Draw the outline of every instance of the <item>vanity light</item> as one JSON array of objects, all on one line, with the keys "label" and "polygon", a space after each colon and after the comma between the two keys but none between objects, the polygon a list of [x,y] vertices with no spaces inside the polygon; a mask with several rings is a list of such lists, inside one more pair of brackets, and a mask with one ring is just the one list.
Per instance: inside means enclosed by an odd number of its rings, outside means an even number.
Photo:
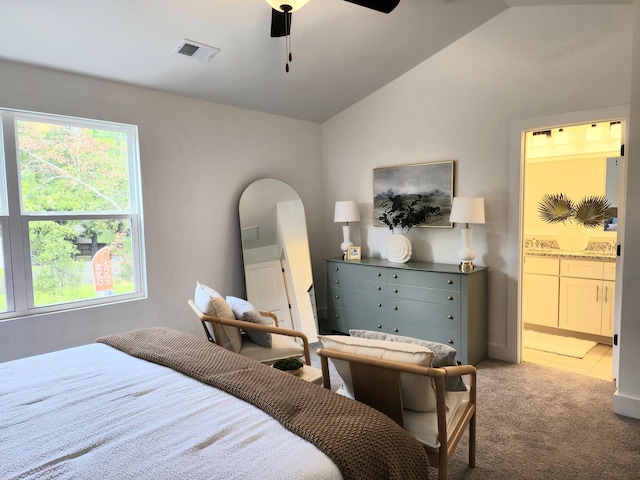
[{"label": "vanity light", "polygon": [[610,138],[621,138],[621,123],[620,121],[616,121],[614,122],[610,122]]},{"label": "vanity light", "polygon": [[551,130],[546,130],[544,131],[538,131],[532,133],[532,147],[543,147],[547,145],[547,141],[551,136]]},{"label": "vanity light", "polygon": [[554,141],[554,144],[558,145],[563,144],[568,144],[569,140],[569,134],[563,128],[559,128],[553,137]]},{"label": "vanity light", "polygon": [[347,223],[342,227],[343,231],[343,241],[340,245],[342,252],[346,252],[349,247],[354,245],[350,240],[350,231],[349,222],[355,222],[360,221],[360,215],[358,203],[354,201],[338,201],[335,203],[334,220],[335,223]]},{"label": "vanity light", "polygon": [[460,268],[463,273],[469,273],[474,270],[473,260],[475,257],[475,251],[472,247],[472,230],[468,224],[485,224],[484,198],[479,197],[477,198],[454,197],[451,210],[450,219],[450,223],[464,223],[465,227],[461,229],[462,247],[458,252],[460,262]]},{"label": "vanity light", "polygon": [[597,126],[597,124],[592,124],[591,127],[586,128],[586,140],[589,141],[597,141],[601,140],[602,136],[602,132],[600,127]]}]

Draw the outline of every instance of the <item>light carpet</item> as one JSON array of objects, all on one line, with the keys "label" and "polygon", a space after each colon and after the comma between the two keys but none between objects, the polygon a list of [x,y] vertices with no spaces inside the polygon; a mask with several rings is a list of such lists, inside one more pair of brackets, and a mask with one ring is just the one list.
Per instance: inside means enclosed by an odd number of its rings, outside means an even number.
[{"label": "light carpet", "polygon": [[524,348],[528,348],[540,351],[548,352],[576,358],[583,358],[591,349],[597,345],[597,342],[562,336],[538,332],[525,329],[523,337],[523,344]]}]

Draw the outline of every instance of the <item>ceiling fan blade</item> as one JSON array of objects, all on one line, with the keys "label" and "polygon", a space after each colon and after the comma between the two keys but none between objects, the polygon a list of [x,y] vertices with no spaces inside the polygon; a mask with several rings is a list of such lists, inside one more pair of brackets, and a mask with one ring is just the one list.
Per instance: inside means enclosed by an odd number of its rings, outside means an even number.
[{"label": "ceiling fan blade", "polygon": [[279,37],[291,35],[290,34],[292,15],[290,12],[288,13],[277,11],[279,10],[272,9],[271,30],[271,37]]},{"label": "ceiling fan blade", "polygon": [[365,7],[379,11],[387,14],[391,12],[399,4],[400,0],[344,0],[364,7]]}]

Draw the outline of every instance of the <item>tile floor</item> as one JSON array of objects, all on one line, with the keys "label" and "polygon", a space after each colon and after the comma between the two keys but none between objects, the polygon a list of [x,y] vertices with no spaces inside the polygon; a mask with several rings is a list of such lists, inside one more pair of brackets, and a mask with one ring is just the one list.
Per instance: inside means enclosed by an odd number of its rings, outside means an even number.
[{"label": "tile floor", "polygon": [[525,348],[523,350],[523,361],[533,363],[576,373],[579,373],[604,380],[613,380],[612,375],[612,348],[610,345],[598,344],[581,359]]}]

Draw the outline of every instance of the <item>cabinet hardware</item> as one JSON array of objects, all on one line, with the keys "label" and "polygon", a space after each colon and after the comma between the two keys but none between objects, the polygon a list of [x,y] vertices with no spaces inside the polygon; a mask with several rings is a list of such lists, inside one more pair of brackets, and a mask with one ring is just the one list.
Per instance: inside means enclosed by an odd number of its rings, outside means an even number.
[{"label": "cabinet hardware", "polygon": [[338,299],[341,297],[339,295],[335,295],[335,298]]},{"label": "cabinet hardware", "polygon": [[454,344],[454,341],[451,339],[450,340],[449,338],[448,343],[452,345]]},{"label": "cabinet hardware", "polygon": [[335,280],[335,283],[338,284],[340,283],[339,280]]},{"label": "cabinet hardware", "polygon": [[383,328],[382,327],[382,325],[378,324],[377,327],[379,329]]},{"label": "cabinet hardware", "polygon": [[604,302],[607,303],[608,303],[608,286],[605,286],[604,289]]},{"label": "cabinet hardware", "polygon": [[393,289],[393,293],[398,293],[398,290],[397,289]]},{"label": "cabinet hardware", "polygon": [[393,277],[395,279],[399,278],[398,277],[397,274],[394,274]]},{"label": "cabinet hardware", "polygon": [[395,306],[394,305],[393,310],[398,310],[398,308],[399,307]]},{"label": "cabinet hardware", "polygon": [[598,302],[600,297],[599,296],[599,291],[600,287],[598,284],[596,287],[596,302]]},{"label": "cabinet hardware", "polygon": [[396,333],[398,333],[399,332],[397,328],[395,328],[392,330]]},{"label": "cabinet hardware", "polygon": [[382,287],[378,286],[375,288],[379,291],[382,289],[380,288]]},{"label": "cabinet hardware", "polygon": [[453,318],[453,316],[452,315],[448,315],[448,319],[452,320]]},{"label": "cabinet hardware", "polygon": [[453,282],[452,280],[448,280],[447,283],[448,284],[450,285],[454,283]]},{"label": "cabinet hardware", "polygon": [[448,296],[447,299],[451,301],[453,300],[453,297],[452,296]]},{"label": "cabinet hardware", "polygon": [[378,307],[382,307],[382,304],[380,303],[377,304]]},{"label": "cabinet hardware", "polygon": [[339,271],[339,267],[335,267],[335,271]]},{"label": "cabinet hardware", "polygon": [[377,275],[376,276],[380,277],[381,275],[381,273],[379,272],[375,274]]},{"label": "cabinet hardware", "polygon": [[339,319],[340,317],[339,313],[338,315],[337,313],[335,316],[336,319]]}]

